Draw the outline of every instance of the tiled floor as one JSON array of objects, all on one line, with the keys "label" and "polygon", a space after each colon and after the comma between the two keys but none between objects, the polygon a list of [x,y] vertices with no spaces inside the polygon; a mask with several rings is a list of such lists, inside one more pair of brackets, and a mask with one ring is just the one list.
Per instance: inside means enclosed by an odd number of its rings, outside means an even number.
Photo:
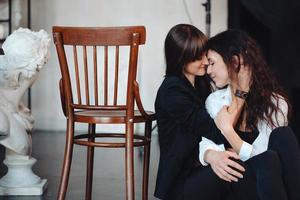
[{"label": "tiled floor", "polygon": [[[48,188],[44,195],[40,197],[28,196],[30,197],[0,197],[0,200],[55,200],[58,188],[60,174],[64,152],[65,138],[65,133],[46,132],[36,131],[33,136],[33,156],[38,160],[34,167],[34,170],[40,177],[48,180]],[[93,184],[93,200],[121,200],[125,199],[124,176],[124,149],[101,149],[97,148],[95,152],[94,179]],[[76,145],[74,149],[73,159],[68,191],[66,200],[84,200],[85,184],[85,177],[86,163],[85,165],[86,148]],[[159,152],[156,134],[152,137],[150,170],[149,179],[149,200],[155,200],[153,193],[155,184],[157,168],[157,164],[159,156]],[[136,148],[135,151],[135,171],[136,177],[135,181],[136,187],[136,200],[141,200],[141,194],[142,160],[142,155],[140,150]],[[5,167],[1,164],[0,173],[2,176],[5,172]],[[1,151],[2,161],[4,155],[2,147]]]}]

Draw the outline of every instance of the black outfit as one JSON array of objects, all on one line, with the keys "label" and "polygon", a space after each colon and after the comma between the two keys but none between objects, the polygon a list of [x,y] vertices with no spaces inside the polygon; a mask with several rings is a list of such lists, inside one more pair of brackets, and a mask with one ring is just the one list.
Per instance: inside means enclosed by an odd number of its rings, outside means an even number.
[{"label": "black outfit", "polygon": [[[299,145],[291,127],[280,127],[273,130],[270,136],[268,150],[251,158],[245,162],[237,161],[247,169],[243,174],[243,178],[236,182],[231,183],[223,181],[217,177],[209,166],[202,168],[195,168],[185,182],[184,199],[189,200],[205,199],[214,200],[300,200],[300,194],[299,190],[300,180],[300,154]],[[258,134],[257,130],[251,133],[238,131],[238,133],[247,143],[253,143]]]},{"label": "black outfit", "polygon": [[[201,91],[201,84],[196,80],[196,87],[193,87],[189,81],[185,77],[167,76],[161,85],[158,91],[155,103],[155,109],[158,127],[158,131],[160,151],[160,157],[155,192],[155,196],[161,199],[168,200],[184,199],[184,184],[187,178],[197,166],[201,167],[198,156],[199,152],[199,143],[202,136],[212,139],[217,140],[220,134],[212,134],[216,128],[214,122],[207,113],[204,106],[204,100],[206,97]],[[218,136],[213,139],[212,136]]]},{"label": "black outfit", "polygon": [[[199,161],[199,143],[202,136],[212,140],[218,144],[222,143],[226,146],[226,140],[215,126],[214,122],[209,116],[204,107],[204,99],[207,97],[201,93],[201,88],[197,83],[195,89],[185,77],[167,76],[163,82],[157,94],[155,105],[156,116],[158,125],[158,129],[160,150],[160,156],[155,193],[155,197],[165,200],[257,200],[300,200],[300,193],[298,188],[300,184],[300,155],[299,146],[292,130],[288,127],[281,127],[272,131],[269,141],[268,150],[258,155],[251,158],[245,162],[237,161],[245,167],[244,177],[237,182],[230,183],[222,180],[214,173],[210,166],[202,166]],[[258,130],[251,133],[246,133],[238,131],[238,133],[243,140],[252,144],[258,135]]]},{"label": "black outfit", "polygon": [[[300,152],[297,140],[291,128],[287,127],[280,127],[272,130],[269,140],[268,150],[258,155],[251,158],[244,163],[240,162],[246,169],[243,179],[239,179],[239,182],[231,184],[231,192],[236,200],[300,200],[300,194],[299,190],[300,180]],[[252,133],[248,133],[246,134],[253,135]]]}]

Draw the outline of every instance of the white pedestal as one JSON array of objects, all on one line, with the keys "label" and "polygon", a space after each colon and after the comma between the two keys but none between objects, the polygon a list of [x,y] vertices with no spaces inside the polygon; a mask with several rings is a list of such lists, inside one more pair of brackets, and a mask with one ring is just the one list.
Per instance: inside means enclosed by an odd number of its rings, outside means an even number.
[{"label": "white pedestal", "polygon": [[42,179],[39,184],[31,185],[32,186],[16,187],[6,187],[0,186],[0,196],[38,196],[42,195],[43,193],[47,188],[47,179]]},{"label": "white pedestal", "polygon": [[7,155],[5,161],[4,159],[4,163],[8,168],[7,174],[0,179],[0,195],[42,195],[46,189],[47,185],[47,180],[45,179],[41,180],[38,176],[33,173],[32,167],[37,160],[33,158],[28,156],[17,156],[19,155],[9,156]]}]

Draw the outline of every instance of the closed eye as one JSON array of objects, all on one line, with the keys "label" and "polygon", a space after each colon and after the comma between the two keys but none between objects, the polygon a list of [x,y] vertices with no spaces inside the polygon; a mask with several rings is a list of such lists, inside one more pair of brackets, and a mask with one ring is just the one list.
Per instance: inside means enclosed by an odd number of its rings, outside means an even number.
[{"label": "closed eye", "polygon": [[211,58],[208,58],[208,62],[210,66],[211,64],[211,66],[215,64],[214,63]]}]

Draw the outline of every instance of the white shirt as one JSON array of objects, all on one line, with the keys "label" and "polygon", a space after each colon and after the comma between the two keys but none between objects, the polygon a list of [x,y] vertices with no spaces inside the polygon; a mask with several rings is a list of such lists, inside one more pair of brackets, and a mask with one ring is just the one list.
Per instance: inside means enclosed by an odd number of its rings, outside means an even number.
[{"label": "white shirt", "polygon": [[[275,127],[263,120],[259,121],[257,125],[258,130],[259,134],[255,140],[252,144],[250,144],[244,141],[242,145],[240,150],[239,155],[242,161],[245,161],[254,156],[262,153],[267,150],[268,146],[269,138],[272,131],[274,129],[281,126],[287,126],[288,124],[287,116],[288,110],[288,106],[286,102],[283,97],[279,95],[275,95],[276,97],[272,97],[272,101],[278,106],[282,113],[279,111],[277,114],[273,113],[272,115],[272,119],[275,125]],[[210,94],[206,100],[205,105],[208,112],[213,119],[217,116],[217,114],[224,105],[228,105],[229,106],[232,100],[231,97],[231,91],[229,86],[227,88],[216,91]],[[212,140],[202,137],[202,141],[199,144],[199,159],[202,165],[208,165],[204,160],[204,155],[206,150],[210,149],[218,151],[225,151],[225,148],[223,144],[219,145],[215,144]]]}]

